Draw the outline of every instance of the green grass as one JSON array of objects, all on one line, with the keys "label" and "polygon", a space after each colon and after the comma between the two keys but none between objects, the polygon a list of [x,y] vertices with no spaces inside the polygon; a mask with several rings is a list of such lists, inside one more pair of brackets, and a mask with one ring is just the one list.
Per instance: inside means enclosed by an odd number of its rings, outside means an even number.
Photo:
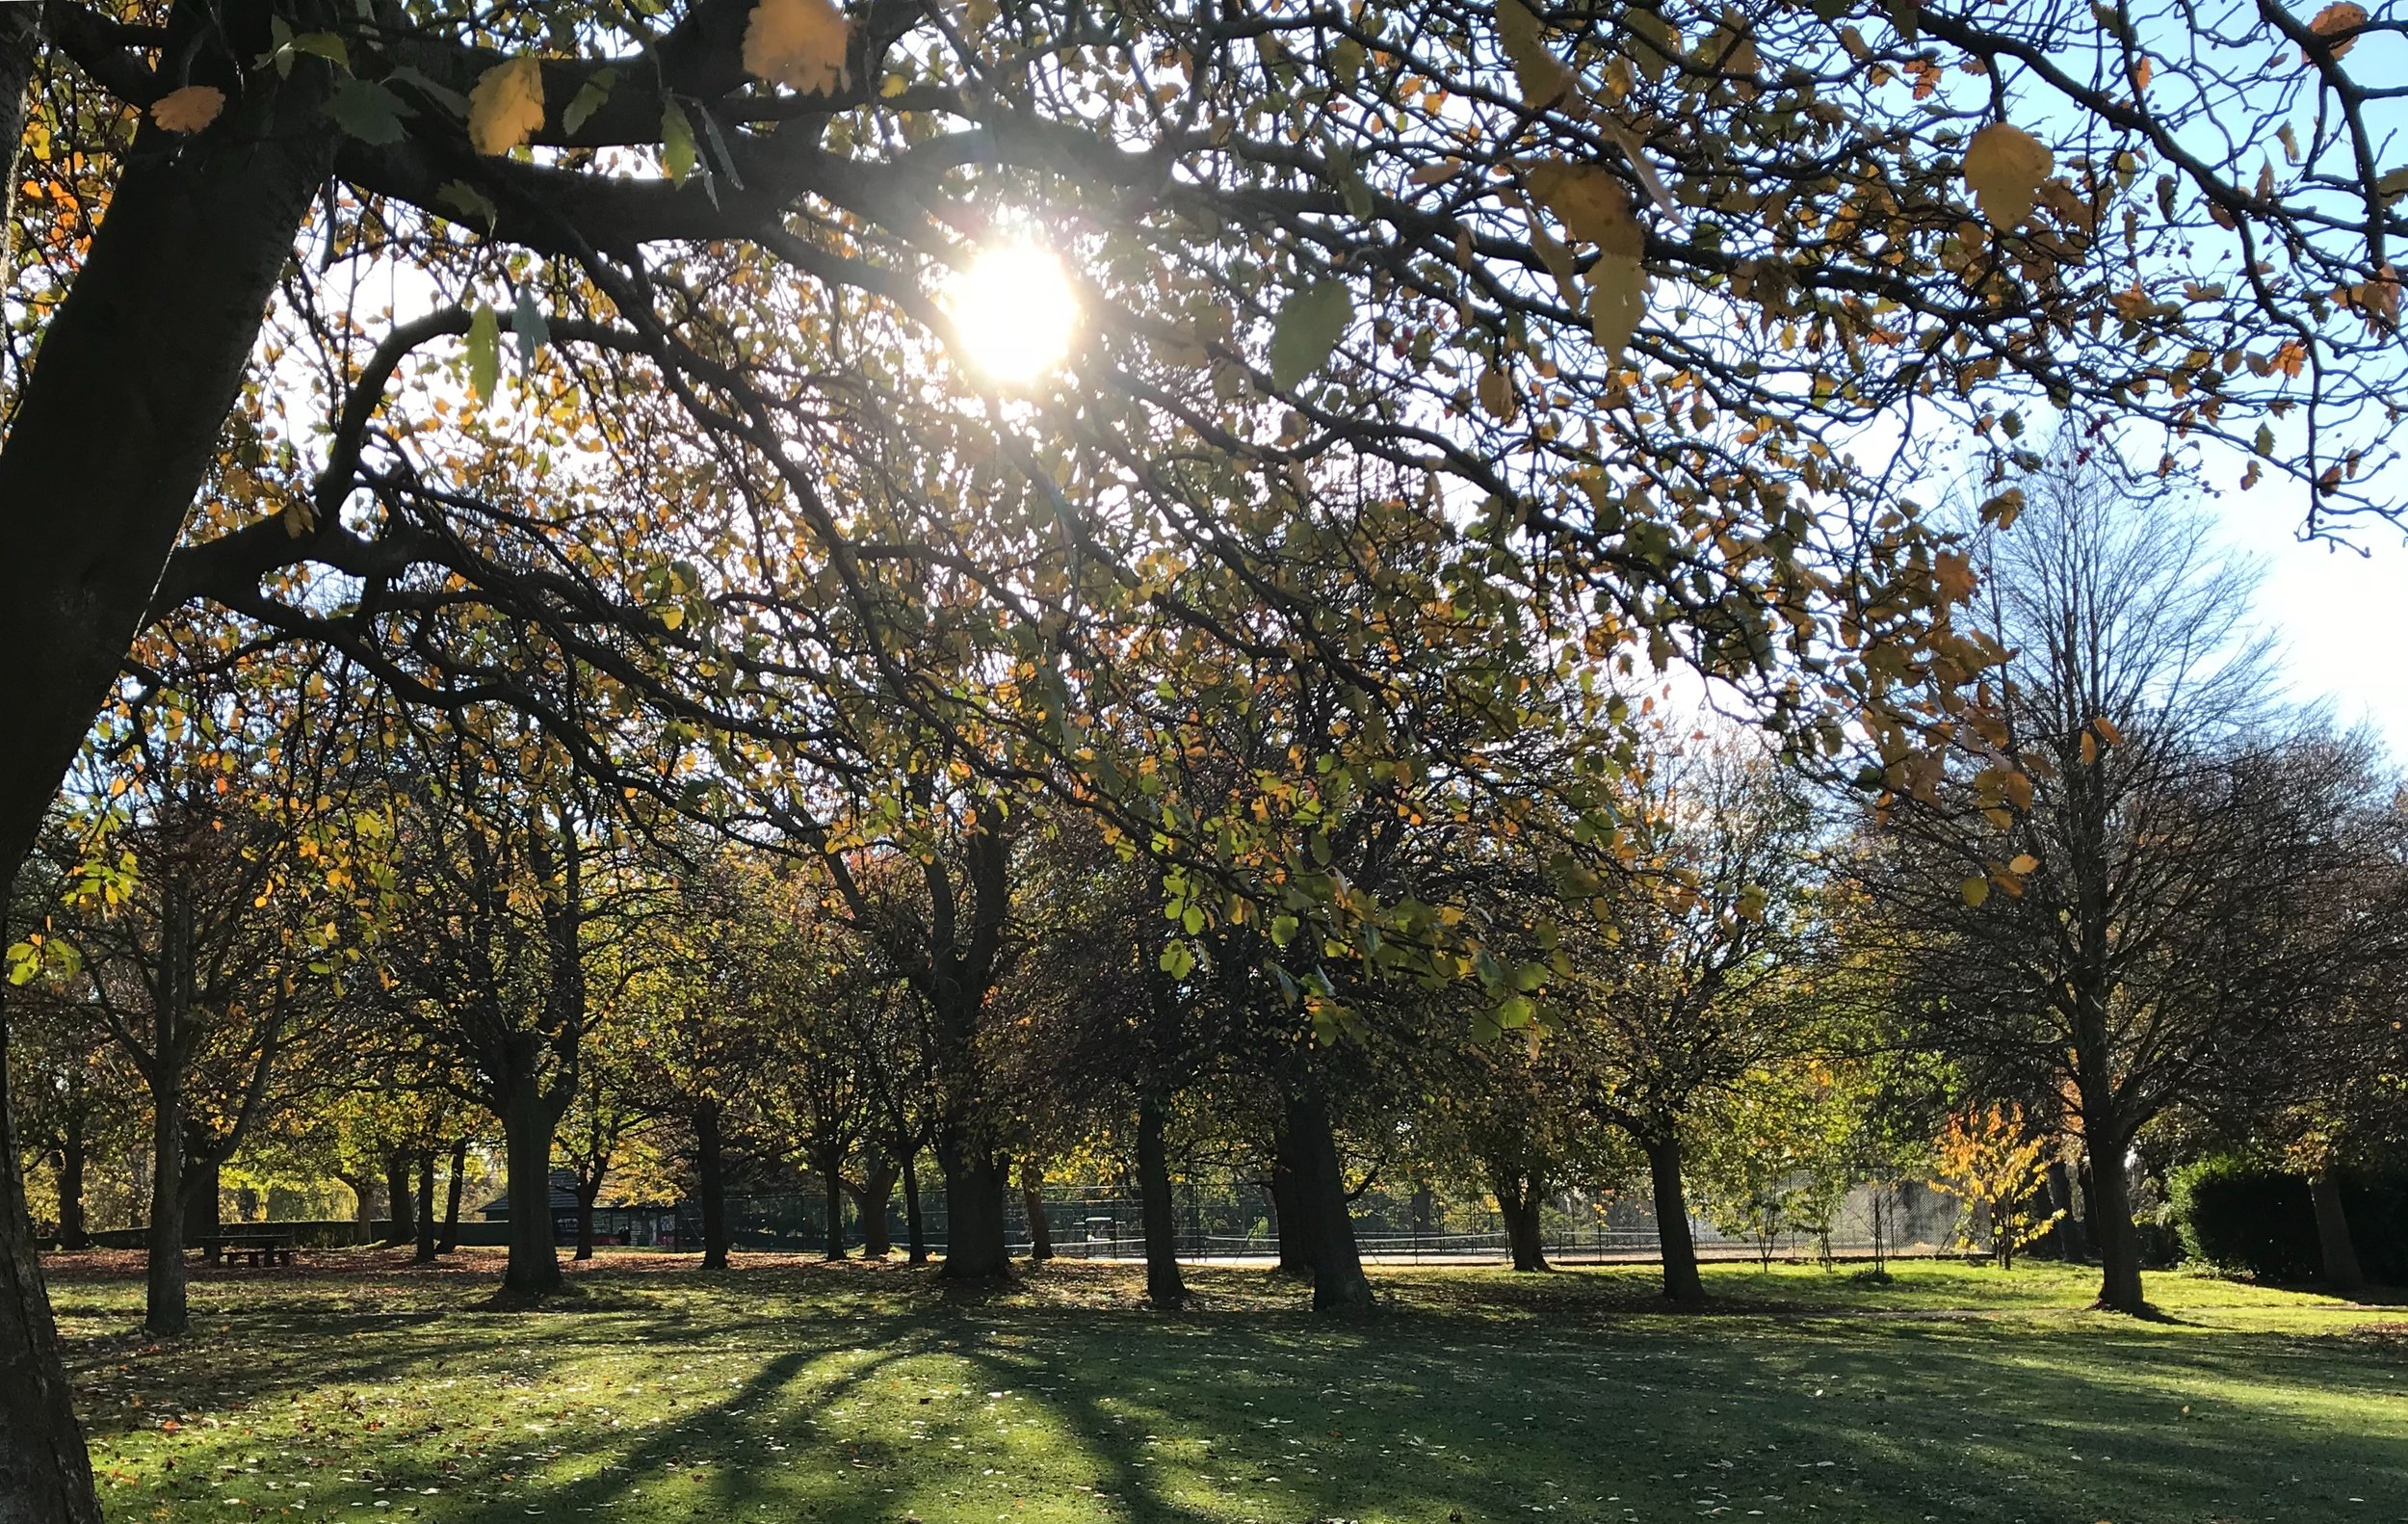
[{"label": "green grass", "polygon": [[1440,1521],[1729,1519],[2093,1521],[2398,1520],[2408,1516],[2408,1347],[2392,1311],[2174,1274],[2150,1279],[2169,1321],[2145,1324],[2082,1311],[2092,1281],[2053,1268],[1910,1267],[1884,1287],[1808,1268],[1710,1267],[1715,1313],[1666,1315],[1646,1268],[1559,1272],[1543,1277],[1461,1269],[1375,1272],[1389,1308],[1364,1325],[1328,1326],[1300,1311],[1296,1289],[1255,1270],[1195,1272],[1199,1305],[1174,1317],[1142,1309],[1133,1271],[1063,1265],[989,1297],[948,1298],[922,1271],[764,1261],[707,1277],[670,1259],[606,1256],[581,1274],[575,1310],[503,1314],[477,1310],[498,1262],[484,1255],[433,1274],[365,1255],[298,1274],[229,1274],[196,1282],[194,1334],[163,1347],[138,1337],[139,1279],[63,1264],[52,1273],[111,1519],[218,1521],[297,1515],[351,1519],[883,1520]]}]

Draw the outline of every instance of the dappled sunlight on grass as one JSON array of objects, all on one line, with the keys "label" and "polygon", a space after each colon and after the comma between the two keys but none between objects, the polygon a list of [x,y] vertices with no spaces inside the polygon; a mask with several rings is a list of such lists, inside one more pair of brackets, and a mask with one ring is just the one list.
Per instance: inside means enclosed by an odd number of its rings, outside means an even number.
[{"label": "dappled sunlight on grass", "polygon": [[2145,1324],[2087,1312],[2088,1278],[2057,1268],[1903,1267],[1884,1285],[1807,1267],[1710,1269],[1711,1314],[1666,1313],[1642,1266],[1524,1276],[1481,1270],[1382,1270],[1383,1315],[1355,1325],[1313,1320],[1296,1286],[1259,1270],[1200,1269],[1197,1306],[1177,1316],[1144,1310],[1133,1268],[1060,1265],[995,1292],[949,1296],[925,1271],[760,1260],[710,1276],[658,1256],[600,1260],[561,1311],[479,1311],[497,1262],[473,1254],[458,1271],[406,1274],[372,1256],[307,1275],[223,1276],[196,1283],[194,1336],[160,1347],[132,1334],[141,1283],[123,1274],[60,1266],[56,1286],[112,1518],[186,1520],[329,1515],[477,1522],[604,1512],[622,1519],[1277,1521],[1696,1517],[2036,1520],[2396,1519],[2408,1489],[2408,1343],[2347,1331],[2398,1323],[2396,1311],[2188,1277],[2154,1276],[2150,1288],[2174,1321]]}]

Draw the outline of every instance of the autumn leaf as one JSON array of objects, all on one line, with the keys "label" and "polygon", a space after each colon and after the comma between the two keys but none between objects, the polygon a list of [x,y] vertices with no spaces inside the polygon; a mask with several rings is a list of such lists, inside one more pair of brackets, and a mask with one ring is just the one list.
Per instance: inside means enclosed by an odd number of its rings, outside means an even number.
[{"label": "autumn leaf", "polygon": [[222,114],[226,98],[222,91],[207,85],[188,85],[169,92],[152,103],[150,113],[157,125],[165,130],[181,134],[196,133],[206,127]]},{"label": "autumn leaf", "polygon": [[473,148],[481,154],[501,156],[525,144],[544,122],[544,99],[539,60],[532,55],[510,59],[484,71],[469,96],[468,131]]},{"label": "autumn leaf", "polygon": [[1943,598],[1951,603],[1963,603],[1971,597],[1979,583],[1967,556],[1958,552],[1947,551],[1936,555],[1934,563],[1934,581]]},{"label": "autumn leaf", "polygon": [[482,303],[472,318],[467,339],[468,358],[471,390],[480,401],[490,401],[497,387],[499,368],[499,327],[497,315],[489,303]]},{"label": "autumn leaf", "polygon": [[1492,366],[1481,375],[1478,383],[1478,395],[1481,406],[1488,414],[1501,422],[1510,423],[1516,413],[1518,405],[1509,374],[1502,367]]},{"label": "autumn leaf", "polygon": [[1635,256],[1602,252],[1585,275],[1590,286],[1589,306],[1593,341],[1611,358],[1618,358],[1645,316],[1648,282],[1642,262]]},{"label": "autumn leaf", "polygon": [[[2326,45],[2333,60],[2338,61],[2353,48],[2357,39],[2355,33],[2369,22],[2369,13],[2363,7],[2348,0],[2338,0],[2320,10],[2309,24],[2310,30],[2319,38],[2329,39],[2339,36],[2339,41],[2328,40]],[[2301,64],[2315,63],[2315,58],[2304,47],[2300,55]]]},{"label": "autumn leaf", "polygon": [[1292,388],[1322,368],[1352,319],[1352,297],[1343,280],[1322,279],[1291,294],[1281,307],[1269,346],[1269,364],[1273,382],[1282,389]]},{"label": "autumn leaf", "polygon": [[1576,238],[1595,245],[1611,253],[1635,257],[1643,250],[1643,231],[1631,212],[1628,193],[1618,176],[1597,165],[1548,161],[1527,167],[1523,175],[1532,195],[1551,209]]},{"label": "autumn leaf", "polygon": [[1989,880],[1983,876],[1967,877],[1959,885],[1961,895],[1966,905],[1973,907],[1978,907],[1987,900],[1990,890]]},{"label": "autumn leaf", "polygon": [[2009,871],[2018,876],[2026,876],[2034,872],[2040,867],[2039,858],[2029,854],[2020,854],[2010,860],[2008,867]]},{"label": "autumn leaf", "polygon": [[1962,171],[1985,218],[2001,232],[2018,225],[2030,214],[2040,187],[2055,168],[2053,151],[2029,134],[2005,122],[1994,122],[1976,133],[1967,145]]},{"label": "autumn leaf", "polygon": [[850,22],[831,0],[760,0],[751,13],[744,39],[743,62],[746,72],[804,93],[827,92],[851,85],[849,63]]},{"label": "autumn leaf", "polygon": [[1532,107],[1544,107],[1577,95],[1577,77],[1545,45],[1542,25],[1534,12],[1519,0],[1499,0],[1497,15],[1501,40],[1516,75],[1524,100]]}]

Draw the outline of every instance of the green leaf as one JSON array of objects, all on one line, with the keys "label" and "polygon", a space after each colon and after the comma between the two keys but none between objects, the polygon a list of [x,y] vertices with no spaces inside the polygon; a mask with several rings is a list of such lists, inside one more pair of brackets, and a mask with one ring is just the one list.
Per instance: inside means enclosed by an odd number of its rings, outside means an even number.
[{"label": "green leaf", "polygon": [[401,117],[406,109],[403,102],[382,85],[354,78],[346,78],[338,82],[322,109],[348,135],[369,145],[381,145],[401,141],[406,133]]},{"label": "green leaf", "polygon": [[458,211],[463,221],[480,223],[489,230],[498,220],[498,208],[482,191],[464,181],[454,180],[445,183],[437,192],[438,201]]},{"label": "green leaf", "polygon": [[694,169],[696,161],[696,145],[690,119],[676,101],[672,98],[666,106],[661,124],[665,166],[673,183],[682,185]]},{"label": "green leaf", "polygon": [[294,53],[319,57],[332,63],[348,73],[351,69],[347,47],[342,37],[330,32],[318,31],[294,35],[288,45]]},{"label": "green leaf", "polygon": [[1276,320],[1268,356],[1273,382],[1282,389],[1292,388],[1321,369],[1350,324],[1353,309],[1350,291],[1341,279],[1319,280],[1289,295]]},{"label": "green leaf", "polygon": [[1185,978],[1194,967],[1194,956],[1185,942],[1173,941],[1165,945],[1160,959],[1160,967],[1174,978]]},{"label": "green leaf", "polygon": [[549,340],[548,321],[536,301],[531,288],[522,287],[518,293],[511,320],[511,328],[516,339],[518,355],[522,369],[532,365],[538,352]]},{"label": "green leaf", "polygon": [[578,131],[596,110],[606,103],[618,76],[615,68],[606,66],[597,70],[578,92],[563,114],[563,130],[573,134]]},{"label": "green leaf", "polygon": [[481,303],[472,320],[467,339],[471,390],[481,402],[490,401],[497,387],[499,371],[499,327],[497,315],[489,303]]},{"label": "green leaf", "polygon": [[1191,904],[1182,913],[1181,924],[1184,931],[1191,935],[1200,934],[1205,928],[1205,917],[1201,909]]}]

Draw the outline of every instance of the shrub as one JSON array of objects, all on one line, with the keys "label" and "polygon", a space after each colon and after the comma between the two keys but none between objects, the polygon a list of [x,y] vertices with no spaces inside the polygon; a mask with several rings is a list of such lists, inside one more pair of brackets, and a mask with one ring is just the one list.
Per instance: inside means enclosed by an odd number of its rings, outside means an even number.
[{"label": "shrub", "polygon": [[[2300,1175],[2242,1156],[2219,1155],[2195,1162],[2173,1171],[2168,1214],[2180,1237],[2186,1257],[2224,1273],[2275,1282],[2312,1281],[2322,1274],[2322,1258],[2308,1184]],[[2369,1279],[2387,1283],[2408,1282],[2408,1176],[2345,1172],[2342,1180],[2343,1202],[2363,1271]]]}]

